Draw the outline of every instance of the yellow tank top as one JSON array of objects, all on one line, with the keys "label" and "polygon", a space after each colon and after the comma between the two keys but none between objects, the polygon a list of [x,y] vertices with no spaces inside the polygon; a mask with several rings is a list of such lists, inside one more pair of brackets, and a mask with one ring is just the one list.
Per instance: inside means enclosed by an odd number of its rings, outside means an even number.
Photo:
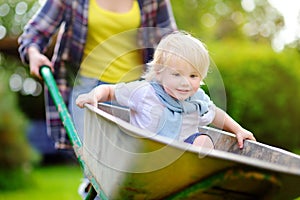
[{"label": "yellow tank top", "polygon": [[88,29],[86,45],[85,44],[83,59],[81,65],[80,74],[87,77],[96,78],[104,82],[112,83],[133,81],[139,79],[143,70],[143,66],[141,52],[137,44],[137,28],[140,27],[140,12],[138,2],[134,0],[131,10],[125,13],[117,13],[102,9],[96,2],[96,0],[90,0],[88,19]]}]

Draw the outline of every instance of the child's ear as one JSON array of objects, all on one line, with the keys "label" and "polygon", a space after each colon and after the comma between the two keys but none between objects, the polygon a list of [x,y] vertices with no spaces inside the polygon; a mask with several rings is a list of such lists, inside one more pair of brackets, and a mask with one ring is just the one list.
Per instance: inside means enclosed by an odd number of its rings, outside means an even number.
[{"label": "child's ear", "polygon": [[155,71],[156,75],[156,80],[159,82],[161,82],[161,71],[157,71],[159,70]]}]

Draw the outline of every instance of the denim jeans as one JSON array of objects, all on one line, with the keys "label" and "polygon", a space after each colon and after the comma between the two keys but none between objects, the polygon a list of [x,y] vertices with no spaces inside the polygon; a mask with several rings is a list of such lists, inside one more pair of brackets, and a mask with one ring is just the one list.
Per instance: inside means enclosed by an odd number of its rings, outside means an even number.
[{"label": "denim jeans", "polygon": [[81,141],[83,141],[84,127],[84,109],[79,108],[76,104],[76,98],[81,94],[90,92],[92,89],[99,85],[103,84],[107,84],[107,83],[97,80],[99,79],[90,78],[78,75],[74,84],[73,89],[69,98],[69,106],[68,108],[70,112],[72,118],[79,137]]}]

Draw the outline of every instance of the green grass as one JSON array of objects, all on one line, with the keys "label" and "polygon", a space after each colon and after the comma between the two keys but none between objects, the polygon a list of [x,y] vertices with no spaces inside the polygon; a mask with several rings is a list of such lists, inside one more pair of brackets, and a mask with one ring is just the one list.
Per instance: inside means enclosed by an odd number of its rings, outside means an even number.
[{"label": "green grass", "polygon": [[80,183],[82,176],[82,172],[79,165],[51,165],[39,167],[32,171],[32,179],[27,187],[21,189],[10,191],[0,191],[0,200],[14,200],[18,199],[23,200],[39,200],[41,199],[46,200],[50,199],[61,200],[79,200],[81,199],[77,192],[78,187]]},{"label": "green grass", "polygon": [[[32,171],[32,180],[29,180],[30,184],[25,188],[17,190],[4,191],[0,191],[0,200],[55,200],[81,200],[81,197],[78,195],[77,190],[81,180],[82,176],[82,172],[80,166],[73,164],[68,165],[49,165],[36,168]],[[295,199],[296,200],[300,200],[300,197]]]}]

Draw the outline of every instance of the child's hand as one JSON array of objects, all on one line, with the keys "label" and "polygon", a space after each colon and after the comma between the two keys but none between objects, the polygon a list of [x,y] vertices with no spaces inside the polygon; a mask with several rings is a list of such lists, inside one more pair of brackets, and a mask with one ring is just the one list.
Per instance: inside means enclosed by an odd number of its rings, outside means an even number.
[{"label": "child's hand", "polygon": [[247,140],[245,139],[256,141],[256,140],[253,134],[249,131],[241,127],[235,134],[236,134],[236,136],[238,143],[239,148],[241,149],[243,148],[243,144],[244,140]]},{"label": "child's hand", "polygon": [[97,107],[97,103],[98,103],[97,99],[92,90],[90,93],[84,94],[79,95],[76,100],[76,105],[81,108],[83,108],[85,103],[91,104],[92,105],[96,107]]}]

